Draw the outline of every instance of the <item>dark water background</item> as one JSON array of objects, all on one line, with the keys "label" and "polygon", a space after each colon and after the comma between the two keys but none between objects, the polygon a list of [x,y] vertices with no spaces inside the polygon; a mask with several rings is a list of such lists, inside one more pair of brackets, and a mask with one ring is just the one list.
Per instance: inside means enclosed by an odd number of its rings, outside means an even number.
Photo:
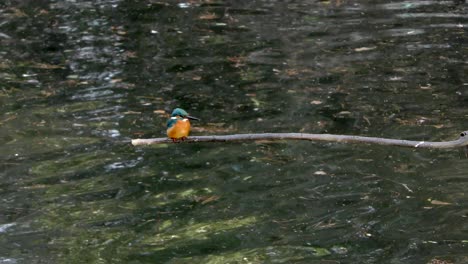
[{"label": "dark water background", "polygon": [[48,0],[0,1],[0,263],[419,263],[468,263],[468,161],[459,150],[417,150],[394,147],[295,142],[224,144],[183,144],[138,148],[128,145],[129,138],[165,137],[166,113],[179,106],[203,120],[195,124],[194,135],[275,132],[333,133],[434,141],[456,139],[459,132],[467,129],[468,104],[467,56],[468,5],[462,1],[372,1],[362,0],[234,1],[210,0],[202,1]]}]

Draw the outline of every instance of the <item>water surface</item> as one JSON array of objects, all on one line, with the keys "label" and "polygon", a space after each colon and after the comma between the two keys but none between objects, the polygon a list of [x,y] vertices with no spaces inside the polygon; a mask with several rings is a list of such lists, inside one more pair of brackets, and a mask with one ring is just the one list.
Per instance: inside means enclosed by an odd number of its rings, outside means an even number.
[{"label": "water surface", "polygon": [[460,131],[466,130],[468,83],[466,79],[468,8],[464,1],[186,1],[127,1],[123,0],[71,1],[33,0],[0,2],[0,232],[0,263],[440,263],[466,263],[468,201],[465,195],[468,163],[460,150],[417,150],[393,147],[302,142],[268,142],[175,144],[136,148],[128,144],[131,138],[164,137],[167,113],[180,106],[203,120],[194,124],[193,135],[276,132],[332,133],[436,141],[456,139]]}]

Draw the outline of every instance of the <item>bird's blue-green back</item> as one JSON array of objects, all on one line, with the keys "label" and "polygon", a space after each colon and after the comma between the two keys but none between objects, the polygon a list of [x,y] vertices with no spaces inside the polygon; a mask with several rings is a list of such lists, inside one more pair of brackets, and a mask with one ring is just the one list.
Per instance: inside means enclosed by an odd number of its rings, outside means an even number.
[{"label": "bird's blue-green back", "polygon": [[173,126],[177,123],[178,120],[183,119],[179,117],[179,118],[172,119],[172,118],[167,121],[167,128],[169,128]]}]

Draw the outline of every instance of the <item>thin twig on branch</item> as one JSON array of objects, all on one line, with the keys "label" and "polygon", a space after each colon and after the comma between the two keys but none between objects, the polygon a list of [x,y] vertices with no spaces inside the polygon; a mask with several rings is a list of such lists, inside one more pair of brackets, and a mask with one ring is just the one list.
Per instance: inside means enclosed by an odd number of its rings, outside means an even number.
[{"label": "thin twig on branch", "polygon": [[[320,134],[292,133],[273,133],[251,134],[218,135],[206,136],[192,136],[186,139],[183,143],[212,142],[230,142],[254,140],[297,140],[320,141],[346,143],[362,143],[397,146],[419,148],[433,148],[435,149],[463,147],[468,145],[468,131],[462,132],[457,140],[441,142],[417,141],[381,138],[375,137],[369,137],[346,135]],[[149,139],[134,139],[131,141],[134,146],[142,145],[161,144],[172,143],[171,139],[167,138],[151,138]]]}]

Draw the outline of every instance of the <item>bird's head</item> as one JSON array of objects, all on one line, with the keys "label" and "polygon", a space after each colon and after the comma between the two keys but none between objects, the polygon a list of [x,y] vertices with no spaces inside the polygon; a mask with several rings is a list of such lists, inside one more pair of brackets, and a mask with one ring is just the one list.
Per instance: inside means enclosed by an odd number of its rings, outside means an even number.
[{"label": "bird's head", "polygon": [[191,116],[184,110],[180,108],[175,108],[172,113],[171,116],[171,118],[176,118],[178,117],[185,118],[193,120],[199,120],[198,118]]}]

